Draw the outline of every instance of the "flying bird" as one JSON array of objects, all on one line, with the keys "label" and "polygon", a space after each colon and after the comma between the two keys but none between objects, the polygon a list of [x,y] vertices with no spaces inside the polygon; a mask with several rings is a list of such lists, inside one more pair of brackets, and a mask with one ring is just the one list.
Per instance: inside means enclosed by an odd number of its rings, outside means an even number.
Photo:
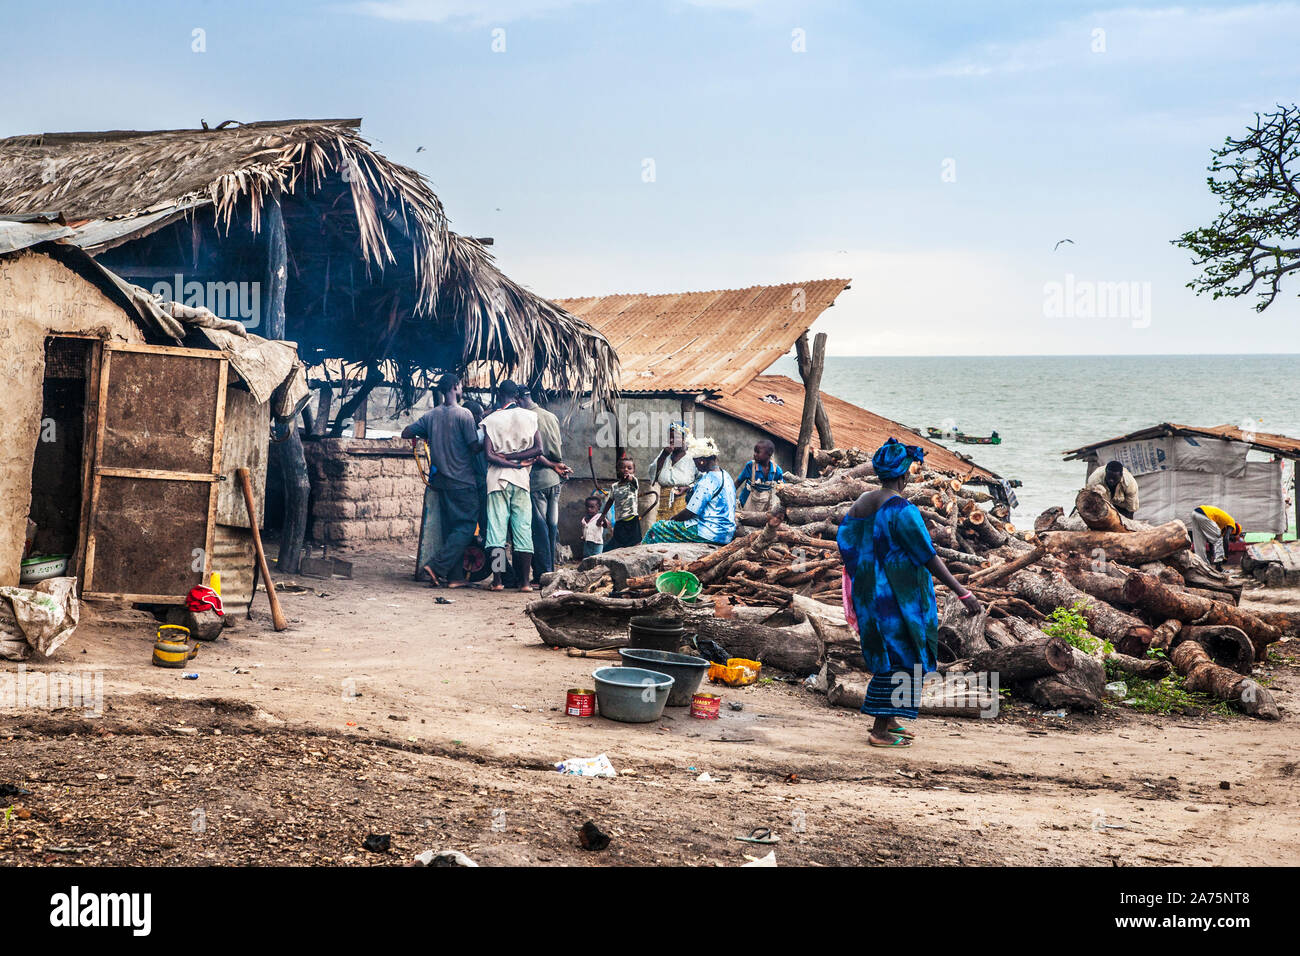
[{"label": "flying bird", "polygon": [[422,146],[418,146],[416,152],[418,153],[420,152],[425,151],[426,148]]},{"label": "flying bird", "polygon": [[1060,240],[1055,244],[1053,251],[1056,251],[1061,244],[1067,243],[1074,244],[1074,240],[1067,238]]}]

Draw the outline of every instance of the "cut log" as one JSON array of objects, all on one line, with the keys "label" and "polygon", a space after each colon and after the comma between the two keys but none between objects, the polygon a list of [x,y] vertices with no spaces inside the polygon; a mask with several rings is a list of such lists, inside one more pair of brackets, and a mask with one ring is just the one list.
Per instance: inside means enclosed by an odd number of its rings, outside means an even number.
[{"label": "cut log", "polygon": [[773,627],[736,620],[702,618],[695,623],[699,640],[714,640],[727,650],[730,655],[759,661],[767,666],[799,676],[816,673],[820,668],[825,646],[810,623],[797,627]]},{"label": "cut log", "polygon": [[1183,626],[1179,619],[1169,619],[1157,626],[1149,648],[1169,651]]},{"label": "cut log", "polygon": [[1254,647],[1248,636],[1239,628],[1227,625],[1210,626],[1189,626],[1182,629],[1176,644],[1186,640],[1193,640],[1202,645],[1214,663],[1251,677],[1255,660]]},{"label": "cut log", "polygon": [[598,595],[572,593],[541,598],[526,605],[525,612],[532,621],[544,643],[554,646],[575,647],[586,649],[625,645],[628,638],[628,623],[632,617],[640,615],[680,613],[681,602],[671,595],[659,594],[644,598],[617,598]]},{"label": "cut log", "polygon": [[1094,490],[1086,488],[1079,491],[1076,497],[1075,508],[1080,517],[1090,530],[1107,532],[1128,533],[1121,520],[1120,516],[1111,503],[1101,494]]},{"label": "cut log", "polygon": [[1031,681],[1023,687],[1023,692],[1032,700],[1041,706],[1052,709],[1065,708],[1080,710],[1095,710],[1099,707],[1106,680],[1103,662],[1071,647],[1072,665],[1062,673],[1045,676]]},{"label": "cut log", "polygon": [[1064,513],[1062,508],[1058,506],[1053,506],[1040,514],[1034,523],[1034,530],[1037,535],[1052,530],[1062,530],[1058,525]]},{"label": "cut log", "polygon": [[1013,646],[1020,643],[1009,626],[1003,622],[991,618],[986,621],[985,630],[985,639],[992,648],[1003,648]]},{"label": "cut log", "polygon": [[1155,576],[1165,583],[1180,586],[1185,585],[1185,580],[1182,574],[1175,568],[1163,562],[1157,561],[1140,565],[1135,569]]},{"label": "cut log", "polygon": [[987,586],[994,584],[1008,577],[1015,572],[1036,562],[1044,556],[1045,550],[1039,546],[1028,551],[1022,552],[1016,557],[999,565],[988,567],[978,572],[968,581],[968,585],[975,583]]},{"label": "cut log", "polygon": [[1049,675],[1064,673],[1072,666],[1071,647],[1059,638],[1045,636],[1041,639],[1017,643],[1007,647],[989,649],[946,669],[953,670],[985,671],[998,674],[1001,686],[1007,686]]},{"label": "cut log", "polygon": [[1077,603],[1082,603],[1082,614],[1088,622],[1091,634],[1109,641],[1117,650],[1137,656],[1143,655],[1153,636],[1153,630],[1136,618],[1074,587],[1059,571],[1037,570],[1021,570],[1010,578],[1008,585],[1012,591],[1047,614],[1058,608],[1068,608]]},{"label": "cut log", "polygon": [[1125,585],[1125,596],[1129,603],[1160,619],[1175,618],[1183,622],[1210,625],[1229,625],[1240,628],[1248,635],[1254,647],[1257,661],[1265,656],[1267,645],[1281,636],[1280,632],[1256,615],[1225,602],[1215,601],[1164,584],[1154,577],[1140,572],[1133,572]]},{"label": "cut log", "polygon": [[804,483],[778,486],[777,495],[785,509],[841,504],[854,501],[862,494],[880,487],[878,482],[871,482],[858,478],[837,478],[826,481],[809,481]]},{"label": "cut log", "polygon": [[834,553],[838,553],[838,543],[833,539],[813,537],[791,528],[785,527],[779,527],[775,535],[778,541],[798,547],[809,549],[823,549]]},{"label": "cut log", "polygon": [[1121,533],[1093,531],[1074,532],[1068,531],[1050,531],[1040,534],[1040,539],[1049,552],[1061,553],[1072,551],[1091,556],[1098,552],[1107,560],[1129,565],[1135,565],[1159,559],[1189,547],[1187,530],[1181,521],[1174,520],[1147,531]]},{"label": "cut log", "polygon": [[963,659],[990,649],[984,633],[989,613],[987,607],[975,616],[969,615],[962,603],[951,596],[943,601],[938,628],[940,650],[949,653],[952,659]]},{"label": "cut log", "polygon": [[789,525],[801,525],[822,522],[834,522],[837,526],[850,509],[852,502],[846,502],[837,504],[818,505],[805,507],[789,507],[784,510],[784,518]]},{"label": "cut log", "polygon": [[1065,576],[1077,588],[1112,605],[1129,603],[1124,598],[1125,579],[1124,578],[1072,566],[1062,570]]},{"label": "cut log", "polygon": [[966,516],[962,523],[963,529],[968,535],[972,535],[987,548],[997,548],[1007,543],[1009,535],[994,524],[996,519],[991,519],[981,510],[976,508]]},{"label": "cut log", "polygon": [[1169,662],[1165,660],[1150,658],[1139,658],[1117,653],[1106,654],[1105,662],[1113,668],[1127,675],[1147,679],[1156,680],[1167,676],[1171,670]]},{"label": "cut log", "polygon": [[[924,683],[918,709],[921,716],[972,718],[996,715],[997,699],[986,687],[981,689],[977,683],[973,688],[965,681],[959,684],[952,684],[932,678]],[[827,702],[833,706],[860,711],[864,702],[869,675],[857,672],[839,680],[827,691]]]},{"label": "cut log", "polygon": [[1203,646],[1196,641],[1186,640],[1173,650],[1172,659],[1175,669],[1184,676],[1188,690],[1204,693],[1221,700],[1229,701],[1250,715],[1263,719],[1278,719],[1280,714],[1270,692],[1252,679],[1214,663]]},{"label": "cut log", "polygon": [[609,551],[583,559],[578,569],[585,572],[597,568],[607,568],[615,591],[622,591],[629,587],[634,580],[649,577],[652,585],[654,576],[666,567],[677,566],[694,562],[709,556],[713,549],[711,545],[691,542],[665,544],[637,545]]},{"label": "cut log", "polygon": [[601,585],[609,576],[609,568],[602,565],[585,570],[569,568],[562,568],[542,575],[542,587],[541,596],[548,597],[558,590],[564,590],[578,592],[589,592]]}]

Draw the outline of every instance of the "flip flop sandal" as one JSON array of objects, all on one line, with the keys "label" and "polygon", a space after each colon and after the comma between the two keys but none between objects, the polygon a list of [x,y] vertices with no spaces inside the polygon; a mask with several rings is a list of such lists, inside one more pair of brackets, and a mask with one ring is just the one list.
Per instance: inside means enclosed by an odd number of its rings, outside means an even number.
[{"label": "flip flop sandal", "polygon": [[869,745],[873,747],[888,748],[903,748],[911,746],[911,743],[900,736],[896,736],[891,743],[881,743],[873,739],[868,739]]},{"label": "flip flop sandal", "polygon": [[766,828],[755,828],[746,836],[739,836],[734,839],[738,841],[755,844],[761,844],[766,845],[780,842],[780,838],[772,833],[770,829]]},{"label": "flip flop sandal", "polygon": [[891,729],[889,732],[894,735],[905,739],[909,741],[912,741],[916,739],[914,734],[909,730],[901,725]]}]

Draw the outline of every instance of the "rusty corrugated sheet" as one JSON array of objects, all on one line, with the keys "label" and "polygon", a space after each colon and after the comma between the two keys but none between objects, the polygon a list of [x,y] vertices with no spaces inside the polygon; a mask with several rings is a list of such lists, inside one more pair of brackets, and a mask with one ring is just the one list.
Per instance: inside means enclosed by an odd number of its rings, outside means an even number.
[{"label": "rusty corrugated sheet", "polygon": [[784,354],[850,283],[843,278],[771,286],[655,295],[620,295],[554,300],[561,308],[591,324],[609,340],[619,355],[621,369],[620,387],[623,392],[712,392],[733,396]]},{"label": "rusty corrugated sheet", "polygon": [[[875,414],[822,391],[821,397],[838,448],[855,448],[871,452],[891,437],[926,449],[926,466],[955,475],[996,479],[994,473],[962,459],[950,450],[912,432],[903,425]],[[797,443],[801,423],[804,389],[801,383],[780,375],[759,375],[736,394],[704,402],[704,406],[760,427],[776,437],[793,444]],[[815,432],[812,445],[818,446]]]},{"label": "rusty corrugated sheet", "polygon": [[250,529],[217,524],[214,529],[213,541],[212,570],[220,572],[222,581],[222,601],[228,614],[235,608],[246,608],[251,598],[255,553]]},{"label": "rusty corrugated sheet", "polygon": [[1254,432],[1249,435],[1236,426],[1224,425],[1206,427],[1188,426],[1170,423],[1160,424],[1064,452],[1065,460],[1074,460],[1085,458],[1094,450],[1111,444],[1182,435],[1210,437],[1244,442],[1256,448],[1291,458],[1300,458],[1300,439],[1272,433]]},{"label": "rusty corrugated sheet", "polygon": [[270,429],[270,405],[259,404],[253,396],[242,388],[229,387],[226,394],[226,410],[222,450],[221,469],[224,480],[219,482],[216,521],[221,524],[246,528],[250,527],[246,504],[236,472],[239,467],[248,467],[259,524],[263,518]]}]

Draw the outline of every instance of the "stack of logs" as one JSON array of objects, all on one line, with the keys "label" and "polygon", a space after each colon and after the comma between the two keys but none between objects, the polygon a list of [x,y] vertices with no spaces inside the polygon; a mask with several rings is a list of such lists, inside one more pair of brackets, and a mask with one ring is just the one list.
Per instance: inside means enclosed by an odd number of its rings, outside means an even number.
[{"label": "stack of logs", "polygon": [[[1001,686],[1042,706],[1096,709],[1104,692],[1107,662],[1115,672],[1145,678],[1161,678],[1172,667],[1185,677],[1187,688],[1227,701],[1258,717],[1277,717],[1277,707],[1268,691],[1250,678],[1254,662],[1265,657],[1268,644],[1297,629],[1297,617],[1281,612],[1254,613],[1238,606],[1239,590],[1192,553],[1186,528],[1178,520],[1155,526],[1121,518],[1101,494],[1081,491],[1071,516],[1056,507],[1040,516],[1033,531],[1016,529],[1009,521],[1009,510],[986,490],[948,475],[919,469],[902,493],[920,510],[938,554],[960,581],[980,598],[984,612],[972,618],[946,589],[939,585],[940,671],[999,672]],[[835,539],[840,522],[859,495],[880,487],[864,454],[840,451],[817,453],[823,476],[782,485],[769,513],[740,513],[742,532],[731,543],[681,567],[700,578],[705,593],[727,597],[722,603],[787,607],[810,598],[827,605],[840,606],[842,565]],[[1041,627],[1053,609],[1076,607],[1087,622],[1090,634],[1113,645],[1113,654],[1088,654],[1044,633]],[[655,575],[628,579],[622,597],[653,594]]]}]

